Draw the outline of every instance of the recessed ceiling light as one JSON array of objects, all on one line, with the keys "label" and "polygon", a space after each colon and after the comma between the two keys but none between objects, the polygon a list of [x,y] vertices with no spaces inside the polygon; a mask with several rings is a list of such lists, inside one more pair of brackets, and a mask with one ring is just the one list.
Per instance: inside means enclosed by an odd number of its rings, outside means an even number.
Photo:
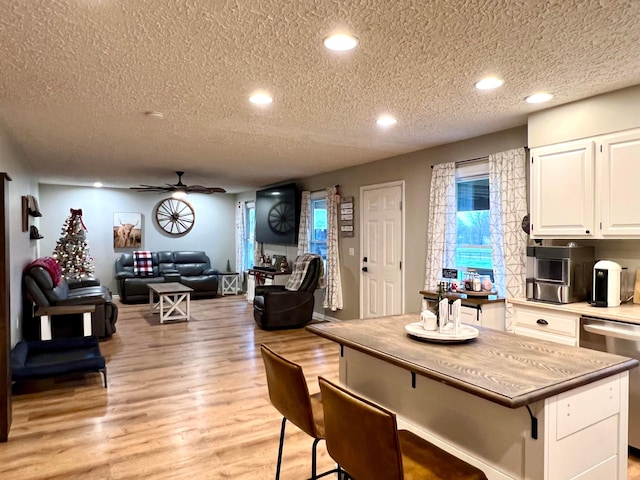
[{"label": "recessed ceiling light", "polygon": [[328,36],[324,39],[323,43],[325,47],[331,50],[338,51],[345,51],[353,49],[357,45],[358,41],[354,36],[347,34],[336,34]]},{"label": "recessed ceiling light", "polygon": [[480,90],[488,90],[497,88],[503,85],[504,81],[498,78],[494,77],[488,77],[478,81],[475,85],[475,87]]},{"label": "recessed ceiling light", "polygon": [[99,188],[103,187],[103,183],[98,181],[93,184],[93,187],[98,188]]},{"label": "recessed ceiling light", "polygon": [[145,115],[152,117],[161,119],[164,118],[164,114],[162,112],[156,111],[147,111],[146,110]]},{"label": "recessed ceiling light", "polygon": [[273,99],[269,94],[262,92],[258,92],[249,97],[249,101],[254,104],[261,105],[266,105],[272,103]]},{"label": "recessed ceiling light", "polygon": [[393,117],[389,115],[381,115],[376,121],[377,125],[388,127],[386,126],[391,126],[397,123],[397,120]]},{"label": "recessed ceiling light", "polygon": [[526,98],[526,102],[533,104],[542,103],[546,102],[553,98],[553,95],[552,95],[548,93],[540,92],[542,93],[537,93],[529,96]]}]

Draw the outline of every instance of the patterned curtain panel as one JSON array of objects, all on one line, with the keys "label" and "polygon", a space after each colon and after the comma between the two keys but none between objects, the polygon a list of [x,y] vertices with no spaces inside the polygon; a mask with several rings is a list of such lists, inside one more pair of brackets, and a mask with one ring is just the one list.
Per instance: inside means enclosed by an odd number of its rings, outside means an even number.
[{"label": "patterned curtain panel", "polygon": [[457,209],[456,198],[455,162],[434,165],[432,172],[428,218],[428,226],[426,246],[425,290],[436,291],[438,283],[442,275],[442,268],[455,266],[456,224],[456,213]]},{"label": "patterned curtain panel", "polygon": [[323,308],[333,311],[343,308],[342,285],[340,271],[340,264],[338,248],[338,223],[339,197],[336,187],[328,187],[327,190],[327,245],[326,282],[325,295],[323,303]]},{"label": "patterned curtain panel", "polygon": [[311,219],[310,210],[311,196],[310,191],[303,191],[301,197],[301,201],[300,222],[298,236],[298,244],[297,257],[310,252],[310,237]]},{"label": "patterned curtain panel", "polygon": [[[526,157],[524,148],[520,148],[488,156],[489,158],[490,228],[494,269],[494,278],[498,295],[502,297],[523,297],[525,293],[526,271],[526,256],[527,236],[521,227],[521,221],[527,212],[526,205],[526,176],[525,165]],[[513,331],[512,319],[513,315],[512,306],[507,304],[505,317],[506,331]]]},{"label": "patterned curtain panel", "polygon": [[243,202],[237,202],[236,215],[236,236],[235,240],[236,244],[235,272],[242,272],[249,267],[244,265],[245,253],[245,210]]}]

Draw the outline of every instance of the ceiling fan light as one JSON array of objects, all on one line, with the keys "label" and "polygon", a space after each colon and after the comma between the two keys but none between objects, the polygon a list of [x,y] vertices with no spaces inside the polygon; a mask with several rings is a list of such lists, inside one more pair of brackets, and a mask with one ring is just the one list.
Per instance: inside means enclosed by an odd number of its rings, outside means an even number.
[{"label": "ceiling fan light", "polygon": [[179,199],[183,199],[187,197],[187,191],[183,189],[178,189],[172,193],[172,198]]}]

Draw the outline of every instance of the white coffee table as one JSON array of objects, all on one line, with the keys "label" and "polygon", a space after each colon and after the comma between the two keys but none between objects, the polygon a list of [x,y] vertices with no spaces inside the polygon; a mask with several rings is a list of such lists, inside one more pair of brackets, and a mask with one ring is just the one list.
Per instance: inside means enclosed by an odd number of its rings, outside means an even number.
[{"label": "white coffee table", "polygon": [[[176,282],[170,282],[168,283],[153,283],[149,284],[149,298],[150,310],[152,313],[159,312],[160,316],[160,322],[183,320],[188,321],[190,318],[190,295],[193,289]],[[156,293],[158,297],[158,302],[154,301]]]}]

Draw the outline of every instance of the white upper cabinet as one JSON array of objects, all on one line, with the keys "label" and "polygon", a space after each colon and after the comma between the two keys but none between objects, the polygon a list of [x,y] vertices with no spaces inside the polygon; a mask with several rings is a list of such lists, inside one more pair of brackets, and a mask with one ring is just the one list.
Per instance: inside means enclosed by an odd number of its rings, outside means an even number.
[{"label": "white upper cabinet", "polygon": [[640,238],[640,128],[629,131],[537,148],[531,150],[530,190],[531,208],[531,238]]},{"label": "white upper cabinet", "polygon": [[617,238],[633,236],[640,236],[640,129],[627,132],[603,137],[599,146],[601,158],[600,167],[598,174],[602,187],[600,193],[602,198],[599,204],[600,212],[596,212],[601,222],[601,234],[603,238]]},{"label": "white upper cabinet", "polygon": [[594,236],[594,155],[595,145],[592,140],[584,140],[531,149],[530,163],[531,234],[532,238],[549,237],[558,238],[565,237],[576,238]]}]

